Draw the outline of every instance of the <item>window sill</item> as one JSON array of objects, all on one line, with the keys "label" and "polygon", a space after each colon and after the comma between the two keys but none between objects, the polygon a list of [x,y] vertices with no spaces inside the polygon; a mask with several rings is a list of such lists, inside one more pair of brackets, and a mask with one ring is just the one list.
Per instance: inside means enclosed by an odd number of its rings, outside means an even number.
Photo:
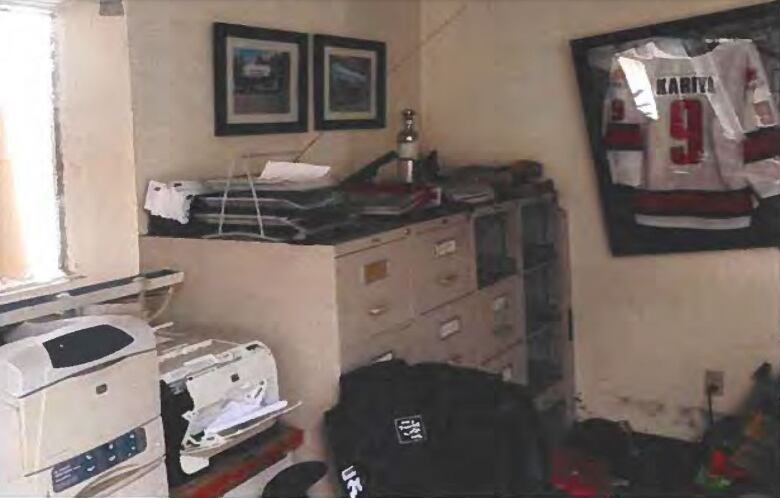
[{"label": "window sill", "polygon": [[0,282],[0,305],[37,297],[53,293],[64,292],[78,284],[83,284],[84,277],[80,275],[65,275],[43,282],[21,281]]}]

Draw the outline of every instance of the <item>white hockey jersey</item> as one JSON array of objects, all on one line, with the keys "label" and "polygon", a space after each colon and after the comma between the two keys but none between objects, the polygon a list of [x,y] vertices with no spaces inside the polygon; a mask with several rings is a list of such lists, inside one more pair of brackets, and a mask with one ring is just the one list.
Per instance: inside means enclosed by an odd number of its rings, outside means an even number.
[{"label": "white hockey jersey", "polygon": [[725,40],[700,56],[688,56],[681,40],[656,40],[615,55],[612,62],[610,85],[605,103],[604,138],[613,183],[634,187],[632,209],[637,223],[650,226],[703,229],[735,229],[749,226],[756,199],[780,194],[780,133],[776,110],[761,61],[755,46],[750,40]]}]

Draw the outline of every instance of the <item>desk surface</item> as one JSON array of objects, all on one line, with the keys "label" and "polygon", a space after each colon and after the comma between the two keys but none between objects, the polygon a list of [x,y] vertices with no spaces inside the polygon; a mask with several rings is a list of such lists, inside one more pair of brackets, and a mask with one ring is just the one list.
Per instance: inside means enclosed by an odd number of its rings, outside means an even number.
[{"label": "desk surface", "polygon": [[208,468],[196,474],[194,478],[186,483],[171,489],[170,498],[215,498],[223,495],[282,459],[288,454],[300,447],[303,441],[303,431],[294,427],[278,424],[259,436],[252,438],[224,453],[212,459],[211,463]]}]

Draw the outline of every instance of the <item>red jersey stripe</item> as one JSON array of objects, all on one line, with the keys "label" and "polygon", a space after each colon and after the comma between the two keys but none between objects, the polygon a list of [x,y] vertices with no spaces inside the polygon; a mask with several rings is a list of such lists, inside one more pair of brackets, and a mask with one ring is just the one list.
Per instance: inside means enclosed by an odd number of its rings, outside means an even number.
[{"label": "red jersey stripe", "polygon": [[714,192],[700,191],[639,191],[634,194],[632,203],[635,212],[648,215],[689,216],[722,217],[728,217],[747,216],[752,214],[754,208],[752,193],[748,190],[741,190],[737,191]]}]

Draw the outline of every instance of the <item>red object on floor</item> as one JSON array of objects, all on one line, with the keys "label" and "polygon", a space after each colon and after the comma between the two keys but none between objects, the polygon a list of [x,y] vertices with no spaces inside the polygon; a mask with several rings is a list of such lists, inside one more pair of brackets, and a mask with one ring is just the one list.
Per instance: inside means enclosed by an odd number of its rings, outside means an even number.
[{"label": "red object on floor", "polygon": [[582,498],[607,498],[609,494],[609,467],[606,462],[594,458],[578,450],[566,448],[559,448],[552,451],[552,483],[555,488],[573,497]]},{"label": "red object on floor", "polygon": [[728,454],[721,450],[716,450],[711,453],[709,467],[709,475],[724,477],[732,481],[745,481],[749,476],[746,470],[733,464]]}]

